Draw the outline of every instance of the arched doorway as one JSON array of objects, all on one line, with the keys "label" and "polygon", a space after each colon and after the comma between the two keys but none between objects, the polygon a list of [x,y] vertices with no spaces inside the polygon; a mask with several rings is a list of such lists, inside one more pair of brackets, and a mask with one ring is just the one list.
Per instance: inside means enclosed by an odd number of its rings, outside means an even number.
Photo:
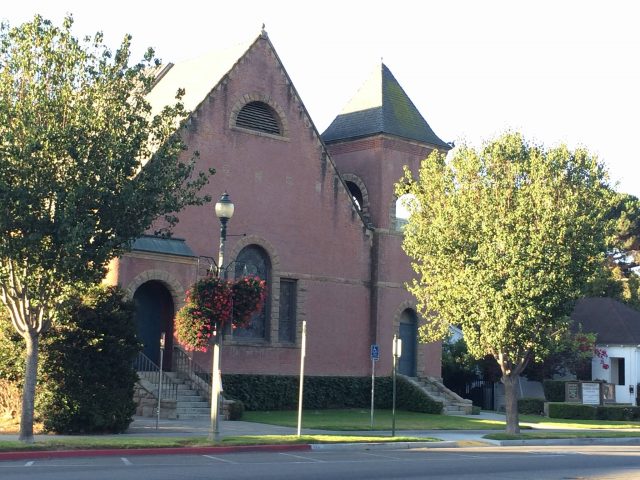
[{"label": "arched doorway", "polygon": [[160,343],[161,333],[165,331],[165,348],[163,362],[163,371],[171,370],[171,361],[173,342],[173,320],[175,311],[173,299],[171,294],[164,284],[158,281],[150,281],[141,285],[135,292],[133,297],[136,305],[136,320],[139,341],[143,344],[143,354],[158,365],[160,357]]},{"label": "arched doorway", "polygon": [[416,377],[416,361],[417,339],[417,316],[414,310],[410,309],[406,309],[401,314],[399,326],[399,337],[402,341],[402,350],[398,365],[398,373],[412,377]]}]

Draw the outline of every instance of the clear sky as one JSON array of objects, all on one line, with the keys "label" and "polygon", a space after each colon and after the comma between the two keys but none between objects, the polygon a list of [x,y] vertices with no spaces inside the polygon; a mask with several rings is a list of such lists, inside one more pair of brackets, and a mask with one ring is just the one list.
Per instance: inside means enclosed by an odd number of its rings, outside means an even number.
[{"label": "clear sky", "polygon": [[174,2],[139,0],[98,2],[70,0],[24,0],[1,3],[0,18],[16,25],[39,13],[59,24],[66,11],[74,14],[76,34],[83,35],[102,30],[109,45],[115,48],[124,34],[131,33],[137,58],[151,45],[163,61],[175,61],[196,56],[203,52],[256,38],[263,23],[317,128],[322,133],[382,58],[436,133],[445,141],[465,142],[477,145],[509,128],[522,131],[527,138],[550,146],[566,142],[570,147],[585,146],[605,161],[619,190],[640,196],[640,157],[636,140],[640,135],[640,2],[625,1],[524,0],[520,1],[338,0],[308,1],[257,0],[207,1],[185,0]]}]

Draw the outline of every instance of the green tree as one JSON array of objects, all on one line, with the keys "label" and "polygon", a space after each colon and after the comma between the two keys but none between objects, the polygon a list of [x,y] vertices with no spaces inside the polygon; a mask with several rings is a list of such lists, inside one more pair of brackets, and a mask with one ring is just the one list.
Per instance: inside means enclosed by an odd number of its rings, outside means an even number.
[{"label": "green tree", "polygon": [[479,151],[466,146],[459,148],[448,163],[443,154],[435,152],[422,163],[416,178],[407,170],[397,186],[398,195],[408,193],[415,195],[403,245],[418,276],[408,287],[417,299],[420,311],[429,320],[421,330],[421,338],[426,341],[445,338],[449,325],[461,326],[470,353],[479,359],[488,354],[494,357],[500,367],[506,394],[507,432],[519,432],[516,387],[517,377],[534,358],[542,358],[566,329],[573,302],[582,295],[588,278],[604,255],[608,224],[605,219],[610,192],[606,185],[606,174],[601,164],[585,150],[570,151],[564,146],[548,150],[528,143],[517,133],[508,133],[482,146]]},{"label": "green tree", "polygon": [[613,222],[614,230],[610,239],[605,260],[592,277],[587,295],[597,297],[612,297],[640,310],[640,277],[637,272],[640,258],[640,200],[634,196],[618,192],[612,194],[612,201],[607,217]]},{"label": "green tree", "polygon": [[198,196],[198,190],[207,182],[207,174],[194,171],[195,156],[184,153],[186,148],[176,131],[186,114],[177,95],[175,103],[153,116],[145,95],[151,88],[157,63],[150,49],[139,64],[129,65],[131,36],[126,36],[115,53],[104,45],[101,33],[79,40],[71,34],[72,18],[67,16],[60,28],[37,15],[33,20],[13,28],[6,25],[0,26],[0,300],[8,309],[13,326],[26,342],[25,376],[19,438],[26,442],[33,442],[33,414],[37,372],[39,336],[56,317],[56,311],[76,285],[94,283],[103,278],[109,261],[127,251],[134,239],[150,228],[156,218],[164,216],[162,232],[177,222],[175,214],[185,206],[209,200]]}]

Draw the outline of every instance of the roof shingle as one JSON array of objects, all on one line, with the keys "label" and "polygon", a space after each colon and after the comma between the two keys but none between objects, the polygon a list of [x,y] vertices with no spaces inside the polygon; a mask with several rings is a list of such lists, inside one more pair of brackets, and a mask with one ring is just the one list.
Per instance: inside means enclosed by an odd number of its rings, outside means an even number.
[{"label": "roof shingle", "polygon": [[384,133],[429,144],[448,151],[451,147],[436,135],[387,67],[383,63],[370,77],[322,135],[322,139],[327,143],[335,142],[341,140],[363,137]]}]

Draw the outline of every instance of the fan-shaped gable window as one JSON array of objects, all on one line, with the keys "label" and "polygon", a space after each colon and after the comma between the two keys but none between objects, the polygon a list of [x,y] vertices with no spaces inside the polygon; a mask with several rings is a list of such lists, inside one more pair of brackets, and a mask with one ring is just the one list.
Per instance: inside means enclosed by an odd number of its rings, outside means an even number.
[{"label": "fan-shaped gable window", "polygon": [[244,105],[237,114],[236,121],[236,126],[247,129],[274,135],[282,135],[281,123],[277,114],[271,106],[263,102],[257,101],[253,101]]}]

